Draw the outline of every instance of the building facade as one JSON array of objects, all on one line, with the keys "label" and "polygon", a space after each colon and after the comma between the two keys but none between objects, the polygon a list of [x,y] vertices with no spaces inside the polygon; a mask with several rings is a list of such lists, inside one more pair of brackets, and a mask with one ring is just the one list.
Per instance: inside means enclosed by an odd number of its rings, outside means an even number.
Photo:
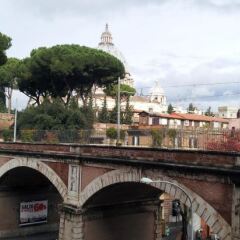
[{"label": "building facade", "polygon": [[[167,112],[167,102],[164,90],[160,86],[159,82],[155,82],[155,83],[151,89],[148,97],[141,96],[137,96],[137,95],[130,97],[130,104],[132,107],[134,113],[134,117],[133,122],[138,123],[139,118],[138,114],[142,111],[156,112],[158,113]],[[129,87],[134,87],[134,80],[130,72],[129,67],[125,58],[119,49],[114,45],[112,35],[109,29],[108,24],[105,25],[105,31],[101,35],[101,39],[99,44],[97,48],[106,52],[114,56],[120,60],[123,64],[125,68],[125,75],[124,79],[121,79],[121,84],[125,84],[131,86]],[[105,95],[102,88],[98,88],[94,89],[94,97],[93,102],[96,112],[100,111],[102,107],[104,102],[104,98],[106,97],[107,107],[110,111],[113,109],[117,101],[111,97]],[[121,102],[121,111],[124,111],[127,102]]]}]

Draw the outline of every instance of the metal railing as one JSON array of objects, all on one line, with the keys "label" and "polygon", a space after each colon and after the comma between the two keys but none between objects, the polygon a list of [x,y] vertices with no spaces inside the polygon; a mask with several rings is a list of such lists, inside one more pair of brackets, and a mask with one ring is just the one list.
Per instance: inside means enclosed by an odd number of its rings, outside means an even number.
[{"label": "metal railing", "polygon": [[[124,130],[120,140],[122,146],[156,147],[157,148],[189,149],[217,150],[224,151],[235,151],[240,152],[240,130],[216,129],[180,129],[162,128],[160,129],[134,129]],[[16,134],[16,141],[26,143],[26,142],[37,143],[48,143],[52,144],[63,143],[90,144],[116,145],[117,141],[117,137],[110,138],[107,134],[107,129],[96,130],[92,129],[90,130],[63,130],[59,131],[49,130],[19,130]],[[13,141],[13,130],[4,130],[0,132],[0,140],[9,142]]]}]

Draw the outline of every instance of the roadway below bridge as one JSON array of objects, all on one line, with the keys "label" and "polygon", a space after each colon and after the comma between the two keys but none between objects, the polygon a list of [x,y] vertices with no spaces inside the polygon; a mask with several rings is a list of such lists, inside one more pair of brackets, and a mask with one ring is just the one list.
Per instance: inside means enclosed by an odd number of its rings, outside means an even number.
[{"label": "roadway below bridge", "polygon": [[18,237],[16,238],[17,237],[11,238],[7,238],[4,240],[57,240],[58,238],[58,232],[54,232],[56,233],[43,233],[30,235]]}]

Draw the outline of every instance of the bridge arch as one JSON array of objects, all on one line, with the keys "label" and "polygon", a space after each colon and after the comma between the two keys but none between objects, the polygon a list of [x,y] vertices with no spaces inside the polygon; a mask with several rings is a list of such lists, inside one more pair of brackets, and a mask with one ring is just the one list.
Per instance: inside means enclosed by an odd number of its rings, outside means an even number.
[{"label": "bridge arch", "polygon": [[[150,185],[170,195],[175,198],[177,198],[184,204],[190,208],[190,202],[187,196],[188,194],[192,201],[193,211],[205,220],[205,221],[213,231],[213,232],[219,236],[221,240],[231,240],[231,227],[221,215],[208,203],[196,193],[191,190],[180,183],[168,177],[157,174],[152,173],[150,176],[146,175],[143,177],[149,177],[153,179],[160,179],[164,181],[168,181],[176,184],[185,190],[184,191],[170,184],[164,183],[151,183]],[[133,169],[128,170],[114,170],[103,175],[98,177],[88,184],[80,194],[80,205],[84,207],[91,198],[97,193],[103,189],[115,184],[131,182],[136,183],[140,183],[140,180],[143,176],[140,171]]]},{"label": "bridge arch", "polygon": [[67,188],[63,181],[62,180],[55,171],[46,164],[39,160],[34,159],[18,158],[20,159],[16,158],[11,160],[1,166],[0,169],[0,178],[6,173],[11,170],[20,167],[25,167],[33,169],[39,172],[49,180],[55,187],[63,199],[65,200],[67,196]]}]

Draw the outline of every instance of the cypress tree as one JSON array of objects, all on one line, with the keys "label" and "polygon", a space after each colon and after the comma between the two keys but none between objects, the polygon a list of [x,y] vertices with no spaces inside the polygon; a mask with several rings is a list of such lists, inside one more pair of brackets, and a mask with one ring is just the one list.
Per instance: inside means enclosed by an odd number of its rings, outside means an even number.
[{"label": "cypress tree", "polygon": [[127,99],[125,111],[124,122],[122,123],[128,124],[132,124],[132,120],[133,114],[132,108],[129,103],[129,96]]},{"label": "cypress tree", "polygon": [[170,104],[169,103],[167,111],[169,115],[170,114],[173,113],[173,106]]},{"label": "cypress tree", "polygon": [[98,117],[98,121],[102,123],[108,123],[109,121],[109,114],[107,108],[107,104],[106,97],[105,95],[103,105],[101,111],[99,113]]},{"label": "cypress tree", "polygon": [[113,108],[111,112],[110,110],[109,119],[110,123],[115,123],[116,125],[117,121],[117,104],[118,106],[117,102],[116,100],[114,108]]}]

